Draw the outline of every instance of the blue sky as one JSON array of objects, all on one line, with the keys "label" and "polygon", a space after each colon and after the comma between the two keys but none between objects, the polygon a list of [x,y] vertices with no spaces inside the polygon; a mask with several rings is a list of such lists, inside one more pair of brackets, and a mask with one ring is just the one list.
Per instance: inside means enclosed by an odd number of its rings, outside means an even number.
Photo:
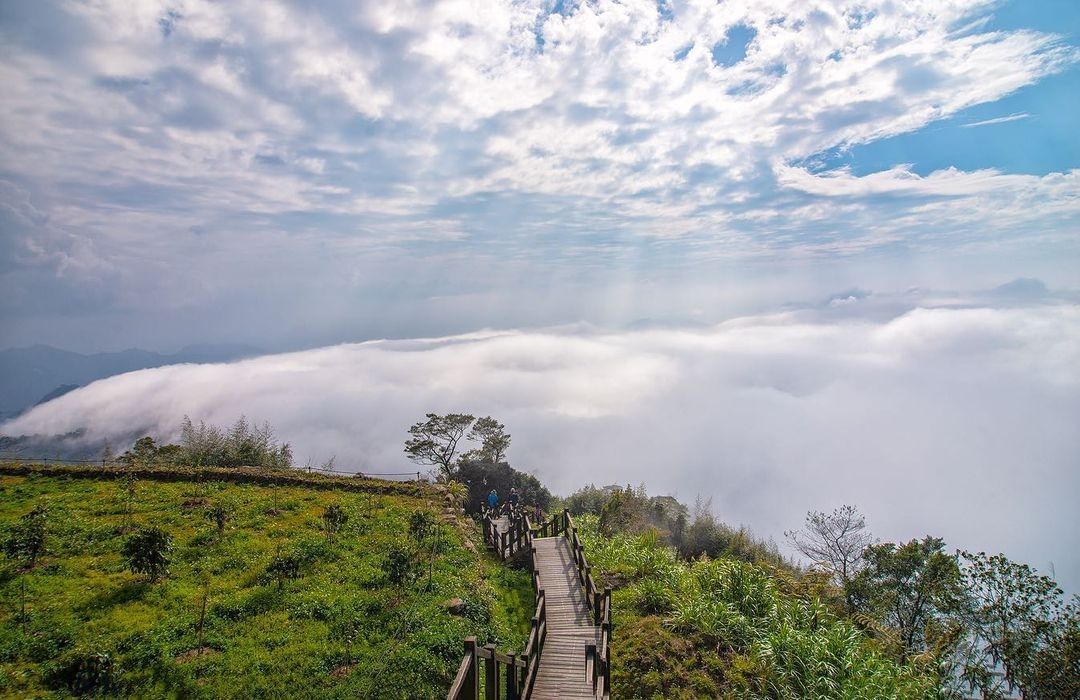
[{"label": "blue sky", "polygon": [[553,2],[538,0],[473,4],[456,2],[328,3],[148,1],[4,3],[0,11],[0,63],[6,93],[0,112],[0,346],[46,342],[85,351],[135,345],[168,351],[190,342],[237,341],[278,349],[373,337],[423,335],[582,321],[615,327],[646,319],[716,321],[741,313],[824,298],[841,289],[985,289],[1018,277],[1042,278],[1052,289],[1079,287],[1078,10],[1073,2],[915,1]]},{"label": "blue sky", "polygon": [[[89,429],[88,442],[144,429],[166,440],[183,415],[228,424],[240,413],[272,422],[306,460],[339,456],[342,466],[399,471],[404,427],[428,410],[497,415],[516,436],[511,459],[563,492],[583,483],[582,464],[597,483],[646,480],[659,492],[711,496],[722,518],[779,538],[805,511],[859,503],[883,539],[939,534],[955,545],[1003,552],[1047,570],[1053,562],[1070,591],[1080,588],[1076,494],[1080,387],[1080,109],[1080,4],[1072,0],[669,0],[398,0],[383,2],[272,0],[39,0],[0,5],[0,348],[41,342],[83,351],[140,347],[168,352],[193,343],[232,342],[299,352],[225,365],[186,365],[114,377],[67,394],[1,426],[8,435]],[[427,340],[339,345],[378,337]]]}]

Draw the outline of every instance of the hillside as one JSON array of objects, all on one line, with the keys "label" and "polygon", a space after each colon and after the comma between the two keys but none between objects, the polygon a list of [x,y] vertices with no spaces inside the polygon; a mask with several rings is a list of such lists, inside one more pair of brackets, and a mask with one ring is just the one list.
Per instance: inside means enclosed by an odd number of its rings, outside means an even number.
[{"label": "hillside", "polygon": [[600,535],[596,516],[582,515],[577,519],[590,560],[603,582],[616,587],[614,616],[617,626],[612,650],[612,685],[625,697],[699,698],[938,698],[936,678],[929,667],[895,662],[881,653],[855,625],[833,613],[820,598],[813,580],[801,580],[790,571],[764,562],[752,563],[733,557],[679,561],[673,548],[662,545],[654,535]]},{"label": "hillside", "polygon": [[[95,691],[138,696],[266,697],[290,688],[326,697],[436,697],[445,692],[460,659],[462,639],[469,634],[504,647],[519,646],[528,629],[532,595],[527,576],[501,566],[484,554],[472,521],[446,513],[441,494],[431,487],[351,479],[308,479],[292,474],[282,475],[294,485],[231,483],[214,479],[214,473],[165,469],[140,471],[131,491],[123,480],[20,474],[12,467],[0,473],[0,539],[6,540],[21,518],[40,505],[46,508],[46,552],[29,568],[6,556],[0,574],[0,695],[44,697]],[[173,539],[168,574],[157,581],[129,570],[121,549],[137,527],[158,526]],[[327,536],[325,514],[336,505],[347,518],[332,540]],[[222,529],[209,516],[220,505],[226,514]],[[456,616],[448,610],[447,600],[461,598]]]}]

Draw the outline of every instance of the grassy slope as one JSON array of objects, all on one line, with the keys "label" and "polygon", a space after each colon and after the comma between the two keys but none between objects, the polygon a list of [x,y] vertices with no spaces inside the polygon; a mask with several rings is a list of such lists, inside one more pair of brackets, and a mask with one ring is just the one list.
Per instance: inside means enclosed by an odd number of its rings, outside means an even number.
[{"label": "grassy slope", "polygon": [[603,537],[598,534],[596,517],[577,517],[588,559],[604,580],[617,584],[613,597],[612,687],[620,697],[685,698],[712,697],[735,698],[810,698],[911,699],[936,697],[934,680],[927,669],[898,664],[882,655],[856,627],[832,613],[809,586],[786,573],[732,558],[686,563],[677,560],[673,551],[648,535]]},{"label": "grassy slope", "polygon": [[[471,634],[505,648],[521,647],[532,611],[529,579],[466,547],[466,538],[482,553],[474,525],[460,520],[443,527],[444,551],[437,558],[429,590],[426,564],[422,579],[399,587],[388,582],[381,565],[391,544],[405,542],[409,515],[418,508],[439,512],[433,492],[412,488],[396,493],[369,493],[297,486],[271,487],[232,483],[140,480],[134,503],[134,524],[159,526],[172,534],[175,546],[170,577],[153,585],[127,571],[120,555],[124,509],[119,484],[111,480],[1,475],[0,484],[0,537],[38,502],[49,507],[47,554],[31,572],[20,571],[18,563],[0,559],[0,694],[20,696],[65,695],[61,671],[88,653],[107,652],[117,669],[115,691],[123,694],[234,697],[305,696],[434,697],[444,693],[459,662],[462,638]],[[304,556],[303,577],[279,587],[265,579],[266,565],[278,551]],[[350,517],[332,548],[320,531],[325,507],[336,502]],[[203,502],[228,504],[235,514],[220,538],[206,518]],[[204,584],[210,588],[203,654],[197,654],[196,623]],[[465,617],[450,616],[443,603],[454,595],[466,601]],[[21,623],[18,613],[24,583],[30,620]],[[353,642],[344,641],[351,620]]]}]

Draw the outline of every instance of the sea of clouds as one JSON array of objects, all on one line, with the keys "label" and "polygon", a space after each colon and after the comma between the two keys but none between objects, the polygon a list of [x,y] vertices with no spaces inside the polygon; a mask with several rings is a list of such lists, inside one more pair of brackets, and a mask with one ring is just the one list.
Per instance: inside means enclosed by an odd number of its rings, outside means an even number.
[{"label": "sea of clouds", "polygon": [[182,416],[222,425],[242,415],[272,424],[280,437],[292,444],[300,464],[336,456],[337,468],[348,471],[406,471],[414,468],[401,451],[407,427],[427,413],[459,411],[498,417],[514,435],[509,460],[563,494],[585,484],[646,484],[652,493],[671,493],[689,502],[702,495],[723,519],[780,540],[784,530],[799,526],[806,511],[853,503],[866,512],[875,535],[890,540],[936,534],[955,547],[1000,551],[1055,575],[1069,590],[1080,589],[1080,520],[1076,506],[1080,474],[1080,304],[1058,303],[1027,307],[915,308],[887,318],[845,317],[825,308],[746,317],[703,328],[606,331],[587,326],[525,331],[487,331],[450,337],[345,344],[230,363],[160,367],[104,379],[40,406],[0,427],[0,433],[51,435],[85,427],[93,440],[145,431],[166,440],[175,439]]}]

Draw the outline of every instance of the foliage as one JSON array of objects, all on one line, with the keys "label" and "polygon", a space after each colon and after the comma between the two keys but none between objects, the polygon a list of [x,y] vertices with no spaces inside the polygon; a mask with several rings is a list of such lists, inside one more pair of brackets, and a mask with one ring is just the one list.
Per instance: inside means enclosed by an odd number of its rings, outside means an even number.
[{"label": "foliage", "polygon": [[217,503],[207,508],[205,515],[208,520],[215,525],[219,534],[223,532],[227,523],[231,516],[230,510],[223,504]]},{"label": "foliage", "polygon": [[680,562],[673,547],[664,544],[656,533],[601,535],[596,516],[576,517],[589,560],[607,582],[619,585],[614,595],[617,643],[613,648],[613,685],[626,697],[839,698],[935,698],[936,678],[915,664],[898,662],[880,653],[859,628],[838,616],[791,577],[789,570],[727,558]]},{"label": "foliage", "polygon": [[388,580],[393,584],[400,585],[411,579],[414,574],[414,559],[412,551],[406,546],[395,544],[390,547],[383,562],[382,568]]},{"label": "foliage", "polygon": [[487,494],[493,489],[497,491],[501,501],[505,501],[511,488],[516,488],[521,497],[521,503],[531,506],[538,503],[542,510],[548,511],[552,500],[551,494],[535,476],[519,471],[504,463],[493,464],[482,462],[461,462],[456,473],[456,480],[466,485],[468,492],[466,511],[470,513],[478,513],[486,503]]},{"label": "foliage", "polygon": [[276,582],[279,590],[283,588],[285,582],[295,580],[301,578],[301,571],[303,560],[302,556],[296,553],[281,554],[279,553],[270,561],[266,571],[267,578]]},{"label": "foliage", "polygon": [[471,461],[492,464],[504,463],[511,440],[510,435],[506,432],[503,424],[489,416],[476,419],[471,429],[468,439],[481,442],[480,448],[471,451],[461,456],[460,461]]},{"label": "foliage", "polygon": [[48,683],[54,687],[66,689],[75,696],[105,694],[113,690],[116,680],[117,671],[114,659],[111,654],[101,651],[76,651],[66,655],[54,666],[49,674]]},{"label": "foliage", "polygon": [[424,541],[433,531],[435,526],[435,519],[433,515],[429,510],[423,509],[417,509],[409,516],[409,533],[416,541],[418,545]]},{"label": "foliage", "polygon": [[1075,666],[1077,613],[1075,605],[1065,606],[1062,600],[1062,591],[1051,578],[1038,574],[1028,566],[1011,561],[1002,555],[962,552],[965,565],[963,584],[971,600],[971,625],[979,641],[985,645],[985,653],[995,662],[1000,662],[1004,667],[1006,681],[1018,685],[1027,697],[1056,697],[1053,693],[1040,695],[1038,688],[1040,679],[1051,687],[1058,685],[1050,669],[1068,665],[1067,656],[1072,653]]},{"label": "foliage", "polygon": [[894,632],[898,647],[894,652],[898,658],[907,659],[937,646],[938,638],[952,627],[963,606],[962,576],[956,557],[945,553],[943,539],[930,536],[899,545],[888,543],[871,545],[864,550],[865,567],[848,585],[848,597],[856,611],[881,622]]},{"label": "foliage", "polygon": [[11,531],[4,545],[4,551],[8,558],[22,560],[28,567],[33,567],[45,550],[46,536],[47,511],[44,505],[38,504],[28,513],[22,516],[19,522]]},{"label": "foliage", "polygon": [[556,509],[560,510],[566,507],[574,516],[583,514],[600,515],[603,508],[614,492],[621,489],[616,485],[610,485],[599,489],[593,484],[589,484],[572,493],[567,497],[559,499],[556,505]]},{"label": "foliage", "polygon": [[[0,529],[5,537],[36,502],[49,502],[49,557],[30,576],[17,573],[18,562],[0,558],[0,599],[17,605],[24,580],[29,616],[24,624],[7,613],[0,617],[0,695],[20,697],[68,696],[80,668],[84,679],[93,676],[92,654],[106,654],[109,660],[108,684],[95,691],[113,697],[278,697],[286,687],[316,697],[443,697],[460,661],[462,639],[469,635],[508,650],[522,648],[533,609],[529,576],[506,568],[487,555],[468,550],[464,541],[478,537],[472,525],[443,527],[440,555],[434,562],[432,586],[390,585],[380,568],[387,552],[407,531],[409,516],[435,494],[422,486],[316,475],[251,473],[243,483],[236,471],[156,468],[132,467],[142,480],[164,478],[143,489],[134,507],[135,520],[158,526],[174,538],[169,576],[153,586],[130,578],[121,550],[125,537],[116,535],[125,515],[112,483],[103,479],[0,474]],[[209,503],[228,503],[231,519],[222,534],[209,538],[203,509],[181,508],[200,474],[218,477],[201,482]],[[277,551],[299,557],[303,576],[279,587],[257,585]],[[348,537],[339,537],[332,551],[323,538],[323,513],[336,503],[349,515]],[[456,618],[447,612],[444,601],[456,596],[468,601],[469,616]],[[265,514],[273,502],[269,479],[282,482],[276,490],[281,513],[271,518]],[[205,592],[209,594],[202,640],[199,635],[200,607]],[[333,631],[347,621],[351,629],[344,635]]]},{"label": "foliage", "polygon": [[146,527],[138,530],[125,541],[122,552],[132,573],[146,575],[151,581],[155,581],[168,574],[168,569],[170,562],[170,554],[173,548],[172,537],[165,531],[157,527]]},{"label": "foliage", "polygon": [[448,414],[444,416],[428,413],[425,421],[415,423],[408,430],[411,437],[406,441],[404,451],[412,461],[421,465],[437,467],[444,478],[449,479],[454,476],[456,458],[460,444],[476,420],[474,416],[466,414]]},{"label": "foliage", "polygon": [[1062,614],[1055,624],[1044,645],[1036,652],[1027,679],[1026,691],[1033,700],[1048,700],[1056,698],[1080,698],[1080,610],[1075,600]]},{"label": "foliage", "polygon": [[[846,590],[852,579],[862,567],[864,550],[874,541],[866,528],[865,518],[854,506],[844,505],[828,514],[817,511],[808,512],[803,530],[788,531],[784,534],[800,552],[831,575],[835,584]],[[848,597],[845,601],[849,612],[854,612],[853,601]]]},{"label": "foliage", "polygon": [[332,504],[327,507],[323,516],[325,533],[328,541],[332,546],[335,534],[341,530],[348,520],[348,516],[342,507],[338,504]]},{"label": "foliage", "polygon": [[201,422],[196,426],[186,415],[182,421],[180,450],[175,461],[202,466],[233,467],[249,466],[270,469],[285,469],[293,466],[293,457],[289,443],[278,443],[269,424],[265,423],[260,427],[251,426],[243,415],[227,431]]}]

